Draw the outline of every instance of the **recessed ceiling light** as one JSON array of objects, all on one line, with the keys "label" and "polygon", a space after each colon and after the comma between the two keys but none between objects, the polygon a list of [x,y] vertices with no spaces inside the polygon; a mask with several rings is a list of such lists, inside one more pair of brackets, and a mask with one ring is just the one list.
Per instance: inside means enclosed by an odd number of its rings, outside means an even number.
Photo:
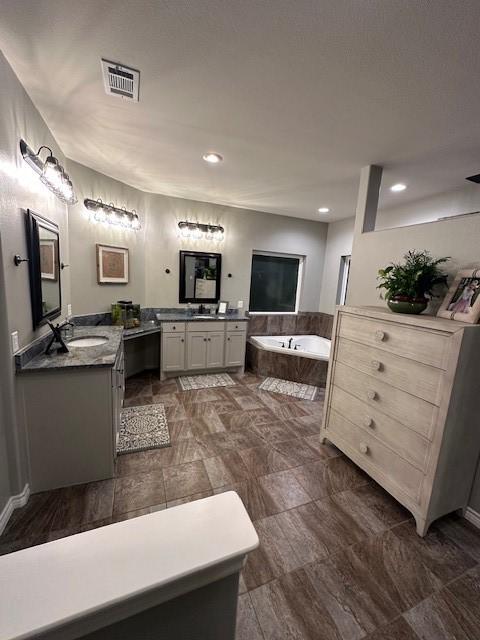
[{"label": "recessed ceiling light", "polygon": [[390,187],[390,190],[393,192],[399,192],[403,191],[407,188],[405,184],[401,183],[396,183]]},{"label": "recessed ceiling light", "polygon": [[331,210],[327,207],[320,207],[318,210],[319,213],[327,213]]},{"label": "recessed ceiling light", "polygon": [[223,161],[223,157],[219,154],[214,152],[209,152],[203,155],[203,159],[207,162],[213,164],[219,163]]}]

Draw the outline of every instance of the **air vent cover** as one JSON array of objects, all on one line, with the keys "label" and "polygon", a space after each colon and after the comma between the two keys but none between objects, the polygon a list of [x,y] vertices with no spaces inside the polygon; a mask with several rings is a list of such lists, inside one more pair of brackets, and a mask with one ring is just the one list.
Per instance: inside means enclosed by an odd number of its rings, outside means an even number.
[{"label": "air vent cover", "polygon": [[139,101],[139,84],[140,72],[131,68],[126,67],[122,65],[102,59],[101,62],[105,88],[107,94],[135,101]]}]

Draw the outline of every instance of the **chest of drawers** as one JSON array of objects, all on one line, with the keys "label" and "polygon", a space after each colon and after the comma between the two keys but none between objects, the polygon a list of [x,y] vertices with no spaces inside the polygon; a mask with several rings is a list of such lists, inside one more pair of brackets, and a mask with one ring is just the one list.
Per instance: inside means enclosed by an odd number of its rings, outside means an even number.
[{"label": "chest of drawers", "polygon": [[429,316],[411,316],[391,313],[388,309],[372,307],[342,307],[336,310],[321,438],[332,442],[409,510],[415,518],[419,535],[424,536],[433,520],[453,511],[466,508],[480,451],[480,327]]}]

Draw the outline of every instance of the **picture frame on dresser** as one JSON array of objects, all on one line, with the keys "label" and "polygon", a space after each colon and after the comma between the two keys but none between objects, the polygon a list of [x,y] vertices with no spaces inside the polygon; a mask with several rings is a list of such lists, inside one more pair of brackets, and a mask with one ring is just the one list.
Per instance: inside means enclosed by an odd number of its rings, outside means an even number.
[{"label": "picture frame on dresser", "polygon": [[451,286],[437,313],[439,317],[465,322],[472,324],[477,324],[480,317],[480,269],[476,269],[462,270],[457,273]]}]

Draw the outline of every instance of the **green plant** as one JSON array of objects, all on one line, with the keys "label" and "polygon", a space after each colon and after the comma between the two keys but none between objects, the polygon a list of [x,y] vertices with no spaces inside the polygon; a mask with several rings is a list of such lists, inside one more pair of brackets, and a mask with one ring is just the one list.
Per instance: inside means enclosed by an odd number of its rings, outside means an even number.
[{"label": "green plant", "polygon": [[418,300],[434,296],[433,289],[438,285],[447,285],[447,276],[438,266],[446,262],[451,258],[447,257],[433,259],[427,251],[410,250],[404,256],[404,263],[392,263],[385,268],[378,271],[379,284],[376,288],[386,290],[385,297],[388,300],[401,297],[411,300]]}]

